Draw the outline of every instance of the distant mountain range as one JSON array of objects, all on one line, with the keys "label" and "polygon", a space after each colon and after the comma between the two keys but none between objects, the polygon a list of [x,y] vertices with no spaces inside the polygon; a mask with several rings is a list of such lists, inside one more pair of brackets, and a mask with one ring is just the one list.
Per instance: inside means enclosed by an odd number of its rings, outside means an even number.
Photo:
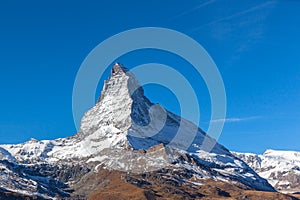
[{"label": "distant mountain range", "polygon": [[[287,195],[276,192],[275,189],[282,192],[300,192],[300,174],[300,153],[294,152],[268,151],[262,155],[236,153],[232,153],[209,136],[194,124],[166,110],[162,106],[152,103],[144,96],[144,92],[137,79],[127,68],[117,63],[112,68],[110,77],[105,82],[100,98],[94,107],[87,111],[82,119],[79,132],[72,137],[38,141],[34,139],[21,144],[0,145],[0,199],[32,198],[45,199],[60,199],[64,198],[83,199],[218,199],[296,199],[296,196]],[[176,138],[178,129],[182,130],[186,135],[195,133],[195,137],[188,149],[184,147],[187,142],[185,137]],[[208,144],[214,145],[211,150],[200,148],[204,141]]]},{"label": "distant mountain range", "polygon": [[290,151],[285,151],[267,150],[264,154],[260,155],[253,154],[249,153],[232,153],[236,156],[241,159],[245,162],[255,171],[262,177],[268,180],[269,183],[277,190],[284,193],[300,193],[300,152]]}]

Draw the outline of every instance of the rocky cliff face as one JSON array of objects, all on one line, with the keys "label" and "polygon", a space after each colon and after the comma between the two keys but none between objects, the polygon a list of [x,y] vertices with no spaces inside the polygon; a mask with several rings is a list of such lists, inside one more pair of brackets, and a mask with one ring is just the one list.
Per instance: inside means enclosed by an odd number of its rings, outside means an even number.
[{"label": "rocky cliff face", "polygon": [[[144,95],[144,91],[133,74],[121,64],[115,64],[112,69],[110,77],[105,83],[100,97],[96,105],[85,114],[82,119],[80,131],[73,136],[54,140],[46,140],[38,141],[33,139],[22,144],[10,145],[0,145],[2,154],[2,166],[9,180],[14,183],[13,190],[10,186],[11,184],[4,179],[0,179],[0,187],[21,193],[28,191],[38,196],[52,198],[56,196],[87,195],[88,190],[80,190],[86,183],[82,180],[92,179],[101,185],[94,175],[104,170],[124,172],[131,174],[159,173],[159,176],[165,176],[170,183],[176,184],[179,180],[182,184],[189,183],[196,187],[205,180],[210,179],[238,185],[244,188],[269,191],[273,191],[273,187],[264,179],[259,176],[241,160],[232,155],[227,149],[208,136],[194,124],[166,110],[159,105],[151,103]],[[185,134],[179,137],[177,133],[179,129]],[[34,189],[26,188],[25,180],[33,184],[26,184]],[[212,149],[203,144],[205,140],[208,145],[212,145]],[[187,140],[189,135],[193,136],[192,141]],[[17,166],[18,170],[9,165]],[[19,173],[25,175],[20,177]]]}]

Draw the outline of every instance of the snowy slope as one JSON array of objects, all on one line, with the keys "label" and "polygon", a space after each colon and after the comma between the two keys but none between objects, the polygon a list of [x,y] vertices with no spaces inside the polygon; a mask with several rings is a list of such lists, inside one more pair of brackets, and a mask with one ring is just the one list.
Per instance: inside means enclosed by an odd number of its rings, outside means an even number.
[{"label": "snowy slope", "polygon": [[283,192],[288,193],[300,192],[300,152],[290,151],[286,151],[266,150],[263,154],[259,155],[248,153],[233,153],[238,157],[243,160],[254,170],[262,177],[268,180],[271,185],[279,191]]},{"label": "snowy slope", "polygon": [[[151,103],[144,95],[143,89],[133,74],[120,64],[115,64],[112,69],[110,78],[106,80],[100,97],[95,106],[85,113],[82,119],[80,131],[73,136],[54,140],[46,140],[38,141],[33,139],[22,144],[10,145],[0,145],[0,149],[2,153],[2,161],[7,161],[16,165],[46,167],[48,171],[54,173],[63,166],[66,173],[71,174],[75,177],[80,177],[85,172],[81,168],[71,173],[66,170],[73,170],[74,165],[87,166],[91,163],[98,163],[111,170],[120,170],[141,173],[147,171],[152,171],[167,167],[176,170],[182,168],[191,170],[197,176],[235,183],[241,183],[250,188],[272,191],[273,189],[266,180],[260,177],[242,161],[234,156],[224,147],[208,136],[194,124],[168,111],[156,104]],[[186,138],[182,137],[174,142],[178,128],[188,135],[195,133],[195,138],[187,149],[186,147]],[[69,183],[75,180],[62,174],[51,177]],[[213,149],[208,151],[200,146],[205,139],[208,144],[215,144]],[[50,173],[43,174],[49,177]]]},{"label": "snowy slope", "polygon": [[0,189],[21,194],[44,198],[45,199],[49,199],[54,197],[59,194],[62,197],[68,197],[69,195],[63,190],[66,186],[65,184],[53,178],[45,176],[39,172],[39,169],[35,170],[32,166],[13,163],[6,160],[0,160]]}]

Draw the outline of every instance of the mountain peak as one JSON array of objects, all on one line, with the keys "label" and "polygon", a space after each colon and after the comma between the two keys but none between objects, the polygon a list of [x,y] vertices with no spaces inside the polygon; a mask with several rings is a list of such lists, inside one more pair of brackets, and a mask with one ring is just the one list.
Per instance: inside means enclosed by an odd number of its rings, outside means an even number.
[{"label": "mountain peak", "polygon": [[120,63],[116,62],[113,66],[111,70],[111,76],[123,74],[126,74],[129,70],[129,69],[125,67],[125,66]]},{"label": "mountain peak", "polygon": [[[121,144],[133,149],[138,150],[142,149],[146,150],[161,143],[166,145],[170,144],[175,149],[187,150],[190,152],[196,152],[202,149],[206,151],[210,150],[214,153],[230,154],[226,148],[219,144],[212,138],[207,135],[196,125],[189,121],[166,110],[162,106],[153,103],[144,95],[144,91],[134,74],[121,64],[117,63],[111,68],[111,75],[108,80],[105,80],[102,92],[97,104],[84,115],[81,122],[81,129],[79,133],[81,138],[87,137],[92,134],[96,134],[95,137],[107,138],[105,127],[117,129],[120,134],[115,139],[116,143],[108,144],[111,146],[117,146]],[[206,143],[201,146],[204,140]],[[180,130],[181,134],[177,134]]]},{"label": "mountain peak", "polygon": [[[85,114],[81,122],[81,130],[80,132],[84,137],[88,135],[93,134],[95,130],[103,129],[104,127],[111,126],[116,128],[126,136],[128,129],[135,123],[142,123],[142,125],[149,124],[150,120],[149,113],[149,109],[152,104],[144,95],[144,92],[140,84],[134,75],[125,67],[121,63],[116,63],[111,70],[111,75],[104,83],[102,91],[97,103],[94,107]],[[100,134],[106,134],[102,130],[97,132]],[[123,143],[127,139],[122,136]]]},{"label": "mountain peak", "polygon": [[[96,105],[85,114],[81,122],[81,129],[80,134],[84,137],[95,133],[97,129],[97,137],[105,135],[104,127],[111,126],[118,129],[122,134],[122,144],[129,144],[134,150],[142,149],[146,150],[161,143],[168,145],[170,143],[175,148],[196,152],[199,150],[205,150],[206,146],[198,146],[205,140],[207,144],[212,144],[211,149],[213,153],[220,153],[229,154],[229,151],[221,145],[217,144],[215,140],[206,135],[198,126],[189,121],[166,110],[162,106],[153,103],[144,95],[144,91],[134,74],[120,63],[116,63],[111,70],[111,75],[108,80],[104,81],[103,89]],[[175,137],[180,129],[186,136]]]},{"label": "mountain peak", "polygon": [[[139,95],[143,97],[144,93],[143,89],[133,73],[130,72],[130,70],[120,63],[116,62],[111,69],[110,75],[109,79],[104,81],[104,85],[100,96],[98,100],[98,103],[103,100],[105,95],[115,93],[116,91],[128,93],[130,97],[134,95]],[[116,93],[117,96],[120,93]],[[123,96],[124,97],[128,95]]]}]

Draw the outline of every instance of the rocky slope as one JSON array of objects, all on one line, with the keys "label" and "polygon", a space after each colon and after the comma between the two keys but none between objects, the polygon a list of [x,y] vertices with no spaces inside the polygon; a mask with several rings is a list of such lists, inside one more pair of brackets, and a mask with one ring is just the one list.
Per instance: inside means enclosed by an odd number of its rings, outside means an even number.
[{"label": "rocky slope", "polygon": [[[264,179],[259,176],[244,162],[230,153],[227,149],[205,134],[202,130],[192,123],[166,110],[157,104],[151,103],[144,95],[144,91],[133,74],[120,64],[115,64],[112,69],[110,78],[105,83],[100,97],[96,105],[87,112],[82,119],[80,131],[73,136],[54,140],[46,140],[38,141],[33,139],[22,144],[10,145],[0,145],[1,159],[0,189],[15,192],[22,194],[39,196],[41,198],[49,198],[75,196],[84,198],[88,196],[99,187],[103,189],[103,182],[95,177],[105,169],[114,172],[120,172],[128,174],[125,182],[141,187],[140,183],[144,186],[143,177],[150,173],[157,178],[151,180],[160,184],[160,178],[174,187],[172,191],[184,197],[191,190],[180,188],[180,185],[188,184],[188,188],[197,188],[206,180],[220,181],[225,184],[234,185],[243,189],[252,189],[266,191],[274,191],[273,187]],[[97,183],[87,185],[91,179]],[[177,131],[184,133],[185,135],[178,136]],[[155,189],[151,186],[150,197]],[[199,195],[196,191],[190,194],[194,196]],[[193,140],[189,141],[191,135]]]},{"label": "rocky slope", "polygon": [[100,179],[107,184],[99,184],[97,188],[93,192],[89,194],[88,199],[91,200],[123,199],[121,200],[135,199],[144,200],[161,199],[190,199],[213,200],[218,200],[222,199],[231,200],[289,200],[297,200],[295,196],[281,194],[276,192],[266,192],[246,189],[237,184],[235,185],[225,182],[212,180],[213,179],[203,179],[195,184],[194,179],[190,177],[189,181],[183,182],[180,178],[181,176],[188,177],[187,174],[175,173],[168,173],[168,170],[163,170],[156,172],[150,172],[143,174],[136,175],[121,173],[123,172],[115,171],[101,170],[97,175],[97,179]]},{"label": "rocky slope", "polygon": [[268,180],[271,185],[273,185],[276,190],[287,193],[300,193],[300,152],[290,151],[283,151],[267,150],[261,155],[254,154],[248,153],[232,153],[235,155],[246,162],[246,163],[262,177]]}]

